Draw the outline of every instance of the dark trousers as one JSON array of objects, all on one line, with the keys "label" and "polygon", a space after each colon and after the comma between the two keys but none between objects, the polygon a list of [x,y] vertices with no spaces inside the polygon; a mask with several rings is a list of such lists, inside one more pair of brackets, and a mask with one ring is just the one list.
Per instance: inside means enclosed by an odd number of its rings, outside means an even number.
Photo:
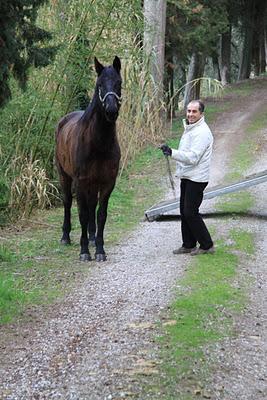
[{"label": "dark trousers", "polygon": [[206,250],[213,246],[212,240],[208,230],[199,212],[199,208],[202,202],[203,198],[203,194],[204,190],[208,183],[209,182],[202,183],[196,182],[186,179],[181,179],[181,184],[180,203],[181,225],[182,237],[183,243],[183,247],[188,248],[192,248],[196,246],[197,242],[200,244],[200,248]]}]

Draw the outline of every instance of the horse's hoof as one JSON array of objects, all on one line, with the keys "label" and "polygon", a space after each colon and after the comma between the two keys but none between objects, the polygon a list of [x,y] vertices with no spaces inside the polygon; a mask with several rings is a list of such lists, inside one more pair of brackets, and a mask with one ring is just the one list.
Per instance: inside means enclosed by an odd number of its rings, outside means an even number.
[{"label": "horse's hoof", "polygon": [[107,258],[105,253],[103,254],[95,254],[95,258],[97,262],[107,261],[106,260]]},{"label": "horse's hoof", "polygon": [[90,254],[86,253],[82,253],[84,254],[80,254],[80,261],[85,262],[91,261],[92,260]]},{"label": "horse's hoof", "polygon": [[71,243],[70,239],[61,239],[60,243],[63,245],[70,245]]}]

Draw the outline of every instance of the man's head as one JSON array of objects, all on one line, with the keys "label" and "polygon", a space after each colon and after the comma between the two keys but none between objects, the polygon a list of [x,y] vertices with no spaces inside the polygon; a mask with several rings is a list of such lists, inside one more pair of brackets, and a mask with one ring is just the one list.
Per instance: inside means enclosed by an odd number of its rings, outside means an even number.
[{"label": "man's head", "polygon": [[193,124],[197,122],[200,118],[202,118],[205,106],[204,105],[202,101],[198,100],[192,100],[187,106],[186,117],[188,121],[189,124]]}]

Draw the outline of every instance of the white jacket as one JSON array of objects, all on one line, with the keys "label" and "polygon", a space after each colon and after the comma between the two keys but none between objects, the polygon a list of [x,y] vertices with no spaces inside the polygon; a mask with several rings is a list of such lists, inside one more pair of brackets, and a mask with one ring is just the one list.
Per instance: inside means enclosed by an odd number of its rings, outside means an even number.
[{"label": "white jacket", "polygon": [[172,158],[177,161],[177,167],[176,176],[198,182],[208,182],[209,178],[209,173],[213,142],[213,137],[209,127],[207,126],[204,116],[194,124],[186,124],[186,120],[183,120],[184,128],[184,132],[180,141],[178,150],[172,148]]}]

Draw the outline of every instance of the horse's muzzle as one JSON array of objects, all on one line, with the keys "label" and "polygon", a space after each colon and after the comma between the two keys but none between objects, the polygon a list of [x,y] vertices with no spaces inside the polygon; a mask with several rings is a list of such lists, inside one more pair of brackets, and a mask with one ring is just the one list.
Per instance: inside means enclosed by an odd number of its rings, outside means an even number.
[{"label": "horse's muzzle", "polygon": [[116,122],[116,121],[118,117],[118,111],[115,111],[105,110],[106,119],[110,122]]}]

